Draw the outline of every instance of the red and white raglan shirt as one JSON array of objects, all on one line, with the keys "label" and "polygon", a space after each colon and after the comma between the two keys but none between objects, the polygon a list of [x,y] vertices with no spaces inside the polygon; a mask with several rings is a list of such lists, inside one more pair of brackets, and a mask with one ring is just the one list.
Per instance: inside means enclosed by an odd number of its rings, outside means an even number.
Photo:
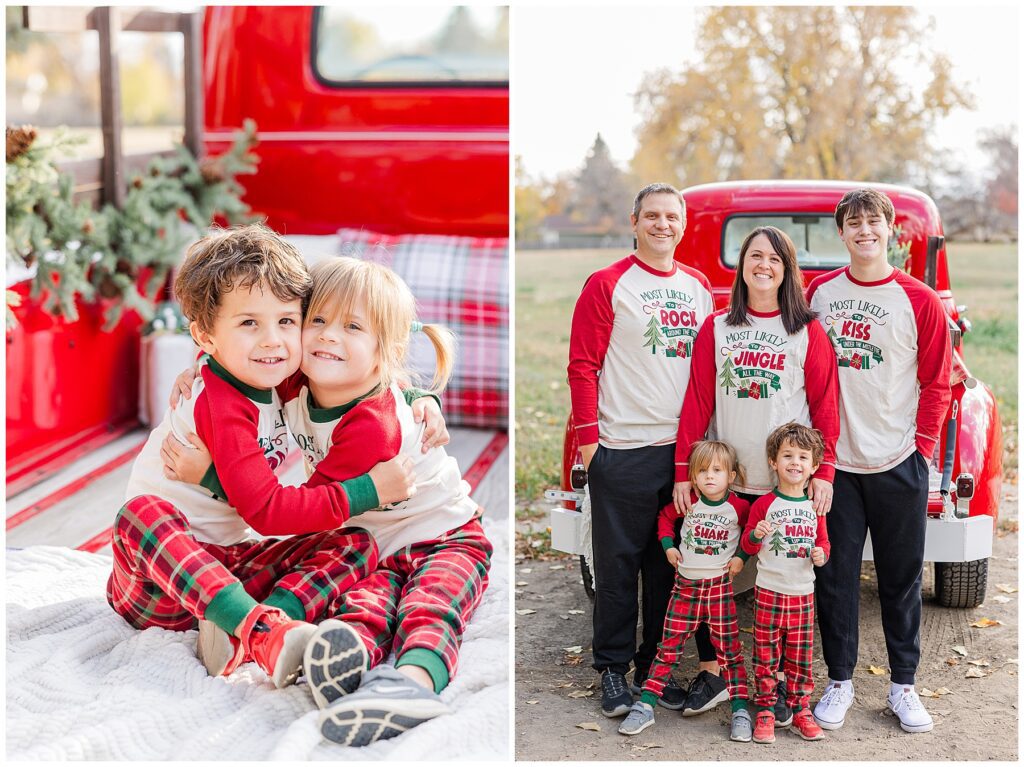
[{"label": "red and white raglan shirt", "polygon": [[688,382],[694,341],[701,323],[714,307],[710,283],[699,271],[674,262],[671,269],[662,273],[643,263],[633,254],[591,275],[584,286],[573,315],[568,373],[573,416],[579,444],[599,443],[607,448],[625,449],[667,444],[675,442],[680,408]]},{"label": "red and white raglan shirt", "polygon": [[838,391],[835,356],[824,332],[815,321],[791,336],[787,333],[780,312],[762,313],[747,308],[748,326],[727,325],[728,308],[717,311],[703,323],[696,340],[689,385],[681,412],[676,448],[676,482],[689,480],[689,460],[692,444],[706,436],[731,444],[745,473],[745,483],[733,485],[736,491],[762,495],[776,485],[764,450],[767,437],[776,428],[792,420],[821,431],[825,446],[823,460],[814,477],[831,482],[834,478],[836,442],[839,434]]},{"label": "red and white raglan shirt", "polygon": [[[824,551],[826,563],[830,555],[830,548],[825,517],[820,517],[815,513],[812,502],[806,495],[798,497],[786,496],[776,490],[759,498],[751,507],[740,543],[743,550],[748,556],[759,555],[756,587],[784,595],[808,595],[813,593],[815,576],[811,553],[812,548],[821,547]],[[754,530],[759,522],[766,519],[772,526],[772,530],[761,542],[754,539]]]},{"label": "red and white raglan shirt", "polygon": [[[736,554],[740,536],[748,518],[749,504],[734,493],[728,493],[719,501],[712,501],[700,496],[686,515],[682,517],[678,548],[683,556],[677,570],[682,577],[692,580],[702,580],[720,577],[727,571],[729,560]],[[675,526],[680,518],[673,503],[669,503],[660,511],[657,526],[658,536],[665,551],[675,546],[676,535]],[[748,557],[740,552],[743,559]]]},{"label": "red and white raglan shirt", "polygon": [[946,314],[936,293],[921,282],[896,268],[886,279],[869,283],[856,280],[846,267],[816,278],[808,288],[808,300],[831,342],[838,361],[840,419],[841,431],[837,446],[837,468],[854,473],[884,472],[902,463],[916,448],[928,461],[932,457],[951,396],[950,385],[951,356]]},{"label": "red and white raglan shirt", "polygon": [[366,396],[336,407],[320,408],[315,403],[304,375],[299,372],[279,387],[284,403],[285,418],[295,440],[303,452],[309,478],[305,486],[314,487],[335,483],[367,472],[379,462],[389,460],[400,454],[412,459],[417,493],[401,503],[382,506],[354,517],[348,525],[365,529],[375,538],[381,561],[411,544],[433,540],[469,522],[477,514],[478,506],[469,496],[469,484],[462,479],[456,460],[438,446],[422,453],[421,446],[425,423],[416,424],[406,393],[395,384],[380,396]]},{"label": "red and white raglan shirt", "polygon": [[[160,424],[153,430],[132,468],[125,500],[151,494],[172,503],[188,520],[192,533],[198,541],[227,546],[254,539],[253,531],[265,536],[301,534],[337,529],[350,517],[375,506],[376,494],[369,476],[358,477],[350,482],[326,482],[315,488],[282,487],[274,471],[287,454],[287,434],[280,400],[275,392],[252,388],[234,377],[211,357],[193,380],[191,397],[168,410]],[[168,432],[188,447],[188,433],[195,432],[209,449],[213,462],[198,486],[165,478],[159,449]]]}]

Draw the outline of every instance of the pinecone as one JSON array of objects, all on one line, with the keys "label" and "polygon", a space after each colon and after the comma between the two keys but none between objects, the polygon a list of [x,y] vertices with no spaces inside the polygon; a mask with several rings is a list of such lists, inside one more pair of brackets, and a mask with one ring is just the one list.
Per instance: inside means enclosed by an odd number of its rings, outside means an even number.
[{"label": "pinecone", "polygon": [[126,274],[135,277],[137,274],[137,267],[130,261],[126,259],[119,259],[116,264],[115,271],[118,274]]},{"label": "pinecone", "polygon": [[132,182],[132,186],[136,189],[141,189],[143,185],[143,181],[141,176],[136,176]]},{"label": "pinecone", "polygon": [[225,171],[222,163],[219,158],[214,158],[204,157],[199,162],[199,168],[204,182],[210,185],[224,181],[226,177]]},{"label": "pinecone", "polygon": [[82,233],[87,235],[92,233],[96,229],[92,219],[86,219],[83,223],[81,229]]},{"label": "pinecone", "polygon": [[106,274],[98,287],[99,294],[104,298],[111,299],[116,298],[122,294],[111,274]]},{"label": "pinecone", "polygon": [[6,129],[6,162],[10,163],[18,157],[27,152],[37,137],[37,131],[31,126],[14,127],[8,126]]}]

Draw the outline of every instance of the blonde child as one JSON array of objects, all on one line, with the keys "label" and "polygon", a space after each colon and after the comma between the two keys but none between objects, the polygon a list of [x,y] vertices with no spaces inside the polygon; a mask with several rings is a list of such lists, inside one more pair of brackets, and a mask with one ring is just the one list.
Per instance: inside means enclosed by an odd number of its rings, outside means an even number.
[{"label": "blonde child", "polygon": [[729,491],[741,472],[734,449],[723,442],[703,441],[694,443],[690,459],[690,474],[700,496],[683,518],[678,546],[675,528],[679,517],[673,503],[667,504],[659,515],[658,534],[669,562],[676,570],[675,582],[666,613],[662,640],[639,699],[618,730],[622,734],[635,735],[654,724],[653,708],[660,698],[673,666],[681,659],[683,644],[703,621],[709,625],[712,641],[717,650],[733,711],[730,739],[747,743],[751,738],[751,722],[747,707],[747,683],[739,639],[731,579],[742,570],[747,555],[737,545],[749,511],[748,503]]},{"label": "blonde child", "polygon": [[[314,472],[306,485],[336,482],[343,477],[359,476],[382,455],[409,457],[416,480],[416,492],[410,499],[360,514],[350,524],[371,532],[380,553],[378,569],[343,595],[327,613],[338,619],[324,624],[308,643],[305,659],[306,677],[321,712],[320,727],[325,738],[350,746],[360,746],[391,737],[449,710],[439,696],[456,671],[461,636],[485,589],[492,548],[479,522],[482,511],[471,499],[456,462],[441,448],[420,449],[424,425],[417,424],[398,381],[408,376],[403,365],[413,332],[424,332],[434,345],[437,361],[432,390],[441,391],[450,376],[454,355],[452,334],[444,328],[415,321],[415,300],[405,283],[392,271],[380,265],[351,258],[333,258],[311,269],[313,285],[303,319],[301,372],[279,388],[288,426],[305,456],[307,470]],[[202,467],[185,467],[186,453],[173,469],[191,476]],[[392,648],[397,656],[395,666],[381,664]]]},{"label": "blonde child", "polygon": [[780,652],[785,656],[784,666],[789,706],[794,712],[791,730],[806,740],[819,740],[824,736],[808,707],[813,685],[811,670],[814,623],[814,567],[824,565],[830,553],[825,517],[818,516],[806,494],[807,484],[820,464],[825,450],[821,432],[791,421],[775,430],[768,437],[766,449],[769,464],[778,481],[776,489],[758,499],[752,506],[741,541],[741,548],[751,556],[760,554],[754,594],[754,658],[756,714],[753,741],[759,743],[774,743],[776,689]]}]

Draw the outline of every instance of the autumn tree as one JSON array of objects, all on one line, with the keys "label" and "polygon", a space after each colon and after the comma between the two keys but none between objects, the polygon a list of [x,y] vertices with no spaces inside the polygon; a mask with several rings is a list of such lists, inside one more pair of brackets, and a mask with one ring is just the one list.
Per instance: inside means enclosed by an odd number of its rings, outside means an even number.
[{"label": "autumn tree", "polygon": [[[765,178],[807,178],[901,181],[928,164],[934,153],[928,139],[938,119],[961,107],[971,107],[970,94],[953,80],[949,58],[923,44],[930,24],[912,7],[738,6],[704,10],[695,41],[701,60],[677,73],[661,69],[646,76],[634,99],[641,119],[632,170],[640,178],[673,177],[688,185],[719,180]],[[919,90],[906,74],[917,66],[931,73],[927,86]]]},{"label": "autumn tree", "polygon": [[536,239],[538,227],[544,216],[544,207],[542,191],[539,187],[528,175],[520,155],[515,156],[515,236],[517,241],[526,242]]},{"label": "autumn tree", "polygon": [[1011,128],[988,130],[980,142],[980,147],[990,156],[991,164],[987,179],[986,203],[993,219],[993,228],[1001,232],[1016,232],[1018,212],[1018,144],[1015,129]]},{"label": "autumn tree", "polygon": [[606,143],[598,133],[575,180],[572,208],[574,217],[583,222],[602,227],[608,232],[619,231],[628,231],[630,206],[633,196],[627,183],[625,174],[615,163]]}]

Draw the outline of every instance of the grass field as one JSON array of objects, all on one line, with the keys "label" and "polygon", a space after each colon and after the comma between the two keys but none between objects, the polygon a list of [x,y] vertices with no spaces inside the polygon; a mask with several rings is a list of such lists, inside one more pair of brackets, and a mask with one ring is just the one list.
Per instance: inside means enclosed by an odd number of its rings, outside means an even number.
[{"label": "grass field", "polygon": [[[515,425],[516,442],[515,491],[519,513],[530,516],[546,509],[541,499],[544,488],[557,486],[560,476],[562,438],[570,404],[566,380],[567,351],[572,310],[587,275],[623,256],[621,251],[584,250],[580,251],[517,251],[515,263],[516,303],[515,380],[516,402]],[[990,386],[996,395],[1004,428],[1004,459],[1008,476],[1017,476],[1017,245],[949,243],[950,269],[956,302],[969,306],[967,314],[975,329],[964,340],[966,362],[973,375]]]}]

